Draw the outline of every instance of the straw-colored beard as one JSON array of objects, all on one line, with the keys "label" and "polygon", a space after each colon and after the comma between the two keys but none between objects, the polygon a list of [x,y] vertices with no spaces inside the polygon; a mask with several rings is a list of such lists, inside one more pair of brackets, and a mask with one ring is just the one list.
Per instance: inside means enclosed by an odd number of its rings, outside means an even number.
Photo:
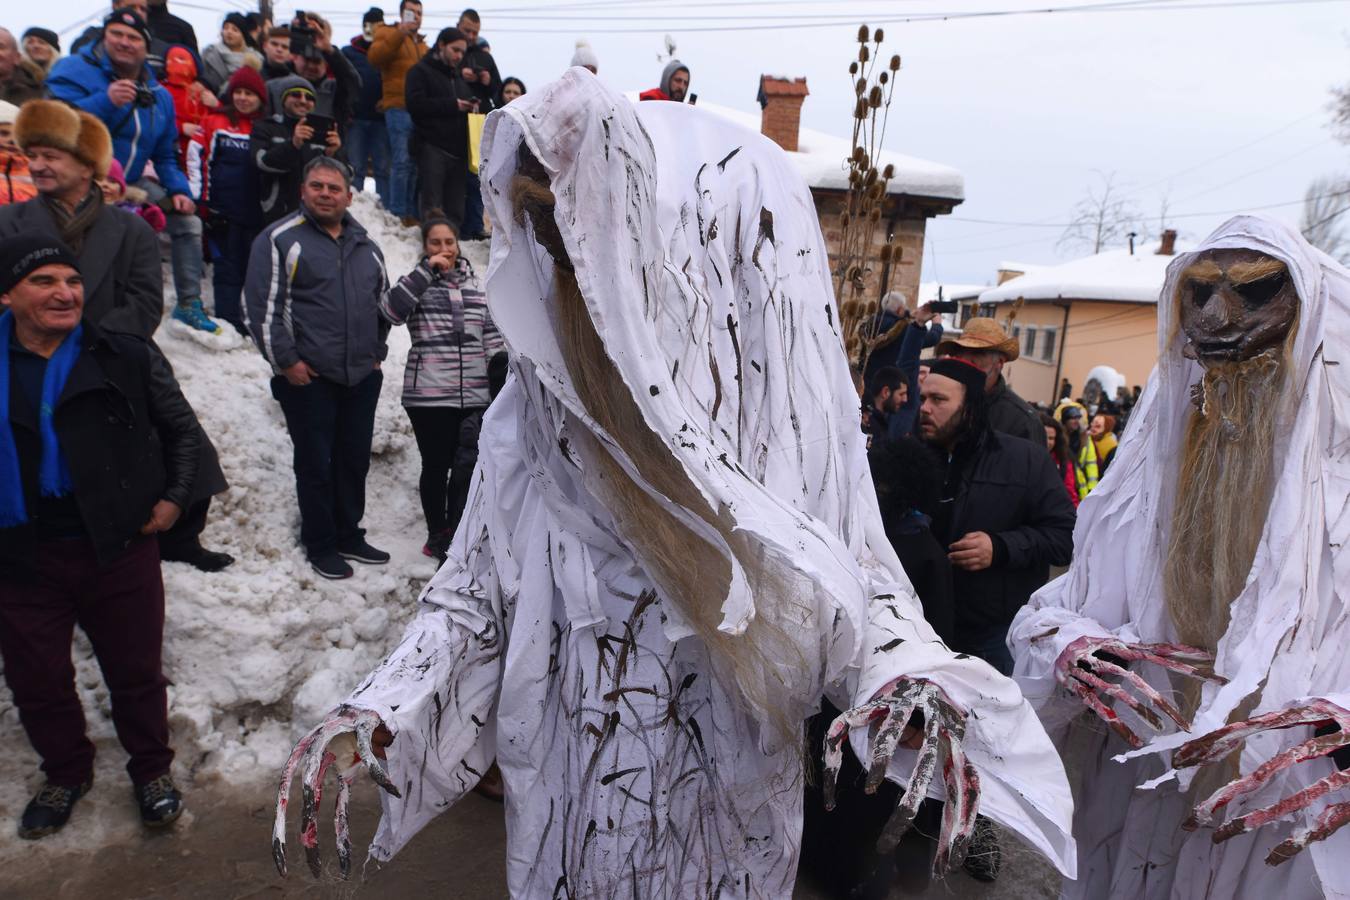
[{"label": "straw-colored beard", "polygon": [[1287,343],[1248,360],[1208,364],[1198,388],[1199,409],[1193,411],[1187,426],[1176,490],[1170,541],[1164,568],[1164,584],[1168,610],[1182,642],[1214,651],[1229,626],[1231,604],[1245,584],[1266,523],[1274,479],[1274,433],[1288,361]]},{"label": "straw-colored beard", "polygon": [[[767,728],[761,736],[765,746],[796,745],[801,720],[816,708],[821,691],[821,667],[806,661],[820,659],[823,634],[808,599],[802,599],[803,581],[791,568],[735,529],[726,509],[713,510],[672,453],[651,428],[610,359],[569,264],[555,267],[555,318],[558,343],[578,398],[588,414],[620,447],[643,483],[639,484],[612,453],[595,439],[586,458],[595,470],[586,474],[586,486],[603,502],[617,530],[665,601],[673,605],[706,647],[717,677],[738,697],[747,714]],[[740,564],[759,604],[756,616],[740,636],[718,630],[731,579],[731,564],[723,554],[670,509],[673,504],[706,524],[720,536]],[[512,186],[517,212],[552,207],[552,193],[520,175]],[[536,233],[536,239],[558,260],[566,254],[556,233]]]}]

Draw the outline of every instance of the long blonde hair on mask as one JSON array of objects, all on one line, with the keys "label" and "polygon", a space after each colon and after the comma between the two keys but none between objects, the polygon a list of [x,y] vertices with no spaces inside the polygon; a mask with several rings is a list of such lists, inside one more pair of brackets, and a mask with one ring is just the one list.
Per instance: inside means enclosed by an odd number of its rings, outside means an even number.
[{"label": "long blonde hair on mask", "polygon": [[[715,511],[695,486],[672,451],[650,427],[598,335],[552,216],[556,198],[539,177],[518,174],[512,182],[512,200],[518,221],[533,221],[536,241],[554,257],[558,343],[575,390],[589,417],[616,443],[638,473],[640,484],[598,438],[589,457],[597,470],[588,474],[587,485],[604,503],[618,531],[664,599],[673,605],[706,648],[718,679],[738,696],[745,711],[765,727],[760,736],[765,746],[798,744],[802,718],[819,698],[820,673],[809,667],[790,631],[818,636],[821,632],[806,604],[791,601],[800,581],[781,560],[733,529],[733,521],[725,509]],[[720,631],[721,603],[731,584],[731,564],[725,554],[671,510],[681,507],[716,531],[735,555],[756,598],[775,599],[774,616],[765,615],[762,607],[740,636]],[[785,614],[796,621],[771,621]]]},{"label": "long blonde hair on mask", "polygon": [[1284,342],[1248,360],[1207,364],[1198,387],[1201,408],[1191,411],[1182,448],[1168,548],[1164,565],[1164,589],[1170,615],[1182,642],[1214,651],[1229,626],[1231,605],[1246,583],[1265,526],[1275,480],[1275,429],[1281,410],[1286,408],[1286,388],[1289,361],[1298,325],[1296,320]]}]

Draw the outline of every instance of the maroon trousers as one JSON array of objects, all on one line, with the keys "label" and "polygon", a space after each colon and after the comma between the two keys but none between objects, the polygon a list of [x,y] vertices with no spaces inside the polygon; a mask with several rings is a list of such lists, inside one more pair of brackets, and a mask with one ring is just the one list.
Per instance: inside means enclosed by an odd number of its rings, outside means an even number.
[{"label": "maroon trousers", "polygon": [[130,756],[127,769],[134,783],[141,784],[168,772],[174,755],[169,745],[166,680],[161,671],[161,650],[164,621],[164,593],[157,542],[152,538],[139,538],[112,562],[100,567],[88,540],[63,540],[38,543],[23,572],[0,571],[0,649],[6,677],[29,740],[42,759],[42,769],[51,784],[74,787],[92,779],[95,748],[86,736],[84,715],[76,689],[71,652],[74,627],[78,624],[91,642],[110,694],[113,721],[119,740]]}]

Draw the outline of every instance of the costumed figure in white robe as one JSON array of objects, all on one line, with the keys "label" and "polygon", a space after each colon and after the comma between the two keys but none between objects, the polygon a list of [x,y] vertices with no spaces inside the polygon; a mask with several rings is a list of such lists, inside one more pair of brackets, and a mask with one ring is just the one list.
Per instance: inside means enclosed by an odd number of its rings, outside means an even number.
[{"label": "costumed figure in white robe", "polygon": [[[948,801],[936,867],[957,865],[978,811],[1009,826],[1072,876],[1071,805],[1066,777],[1046,734],[1014,684],[977,659],[955,656],[935,637],[885,537],[866,463],[856,397],[845,361],[822,238],[809,193],[780,150],[768,140],[678,103],[633,104],[574,67],[561,80],[492,114],[484,132],[483,185],[495,226],[487,298],[512,356],[513,376],[486,415],[472,493],[446,563],[425,590],[401,644],[294,752],[280,790],[273,850],[284,873],[285,810],[292,773],[305,770],[301,841],[318,873],[317,815],[325,770],[338,771],[338,858],[348,868],[345,792],[363,768],[385,787],[384,812],[370,855],[387,861],[429,820],[469,791],[496,757],[506,790],[508,880],[512,897],[789,897],[794,884],[802,817],[802,724],[826,693],[845,714],[830,735],[835,764],[847,738],[879,779],[915,780],[914,801],[901,803],[890,836],[897,838],[928,791]],[[375,751],[390,736],[386,769]]]},{"label": "costumed figure in white robe", "polygon": [[1074,814],[1080,877],[1064,886],[1064,896],[1096,898],[1301,898],[1350,896],[1350,798],[1350,757],[1350,615],[1350,273],[1284,225],[1245,215],[1228,221],[1200,245],[1172,262],[1158,303],[1159,359],[1107,477],[1079,509],[1073,563],[1067,574],[1044,587],[1019,614],[1010,632],[1017,679],[1081,781]]}]

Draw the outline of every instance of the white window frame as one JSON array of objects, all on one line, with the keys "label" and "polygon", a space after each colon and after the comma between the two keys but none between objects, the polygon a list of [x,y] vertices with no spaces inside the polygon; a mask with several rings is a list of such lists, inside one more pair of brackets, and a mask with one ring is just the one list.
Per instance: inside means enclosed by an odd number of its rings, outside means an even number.
[{"label": "white window frame", "polygon": [[1042,352],[1039,358],[1046,362],[1051,363],[1055,361],[1058,350],[1059,330],[1056,326],[1045,326],[1042,332]]},{"label": "white window frame", "polygon": [[1025,338],[1022,344],[1022,355],[1032,358],[1038,358],[1035,353],[1039,331],[1038,327],[1034,325],[1029,325],[1021,331]]}]

